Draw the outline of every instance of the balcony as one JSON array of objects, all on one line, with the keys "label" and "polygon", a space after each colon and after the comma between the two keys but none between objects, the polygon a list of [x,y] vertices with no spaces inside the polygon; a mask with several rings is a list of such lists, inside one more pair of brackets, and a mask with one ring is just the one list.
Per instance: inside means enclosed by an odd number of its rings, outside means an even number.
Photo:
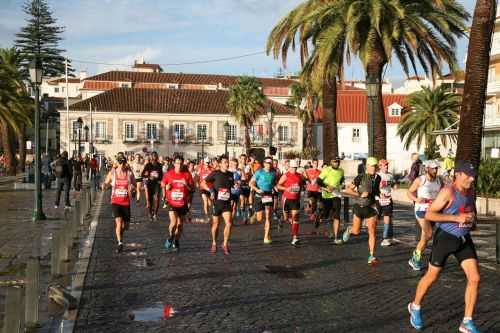
[{"label": "balcony", "polygon": [[171,143],[174,144],[186,144],[199,145],[203,144],[206,145],[210,145],[214,144],[214,141],[212,137],[207,137],[207,139],[206,140],[202,140],[197,138],[193,136],[186,136],[182,139],[171,138]]},{"label": "balcony", "polygon": [[108,136],[94,137],[93,142],[93,143],[100,144],[108,144],[112,142],[112,135],[106,135]]},{"label": "balcony", "polygon": [[500,81],[489,81],[487,87],[487,95],[495,95],[500,94]]}]

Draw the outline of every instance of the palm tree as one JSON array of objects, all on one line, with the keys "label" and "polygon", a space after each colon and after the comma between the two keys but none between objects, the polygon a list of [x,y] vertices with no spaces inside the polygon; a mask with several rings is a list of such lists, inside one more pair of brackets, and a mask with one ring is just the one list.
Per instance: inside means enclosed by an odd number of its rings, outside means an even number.
[{"label": "palm tree", "polygon": [[[318,94],[313,89],[310,81],[306,81],[302,80],[302,81],[292,84],[291,89],[291,95],[287,103],[294,107],[298,118],[304,124],[306,132],[305,139],[305,147],[312,147],[313,143],[312,141],[313,137],[314,115],[314,111],[316,110],[318,103]],[[305,106],[303,109],[302,104],[305,99]]]},{"label": "palm tree", "polygon": [[476,168],[479,168],[483,130],[483,120],[485,104],[489,63],[490,59],[491,38],[495,25],[497,2],[496,0],[477,0],[471,28],[466,67],[466,74],[464,92],[464,97],[460,113],[460,119],[456,159],[467,160],[472,162]]},{"label": "palm tree", "polygon": [[236,82],[229,90],[229,98],[226,105],[230,113],[241,125],[245,127],[245,149],[247,154],[249,154],[251,144],[250,137],[250,129],[252,126],[258,115],[258,110],[262,111],[265,100],[260,82],[256,78],[252,77],[242,76]]},{"label": "palm tree", "polygon": [[[281,52],[284,61],[286,52],[290,46],[295,48],[295,34],[299,35],[301,50],[301,59],[307,55],[307,41],[315,48],[311,58],[316,57],[316,62],[325,64],[333,62],[329,75],[333,75],[334,69],[341,70],[344,58],[349,63],[352,56],[358,56],[364,67],[367,81],[376,83],[378,91],[375,104],[374,155],[380,158],[386,158],[386,128],[385,115],[382,100],[382,77],[384,70],[395,55],[408,76],[411,68],[416,74],[418,62],[428,76],[434,77],[439,74],[442,63],[447,63],[453,71],[457,63],[454,52],[457,37],[463,37],[469,15],[456,0],[399,0],[309,0],[297,7],[276,26],[282,34],[272,32],[268,41],[268,50],[273,47],[275,57],[280,55],[279,49],[271,41],[280,40]],[[342,76],[337,71],[336,76]]]},{"label": "palm tree", "polygon": [[[425,87],[420,91],[413,93],[406,102],[407,106],[399,124],[397,133],[400,137],[404,144],[404,149],[409,150],[411,144],[416,141],[418,150],[425,143],[426,158],[435,158],[436,137],[432,133],[433,131],[446,129],[458,121],[458,115],[461,103],[461,96],[450,92],[442,86],[435,89]],[[456,142],[456,136],[449,137],[442,134],[439,138],[444,147],[447,147],[450,142]]]}]

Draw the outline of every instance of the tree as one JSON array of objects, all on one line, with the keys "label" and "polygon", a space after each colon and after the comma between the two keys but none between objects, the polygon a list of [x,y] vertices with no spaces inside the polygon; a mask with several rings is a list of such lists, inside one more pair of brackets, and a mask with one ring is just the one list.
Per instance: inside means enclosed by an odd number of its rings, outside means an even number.
[{"label": "tree", "polygon": [[483,131],[483,122],[490,56],[491,40],[495,25],[497,3],[496,0],[477,0],[472,23],[470,30],[470,35],[466,67],[466,74],[462,106],[460,113],[460,118],[456,158],[460,160],[470,160],[477,169],[480,163],[481,148]]},{"label": "tree", "polygon": [[42,64],[43,72],[44,76],[58,76],[65,73],[65,58],[61,55],[66,51],[57,46],[62,39],[61,35],[64,31],[64,28],[56,24],[56,20],[51,12],[46,0],[26,0],[23,9],[24,13],[28,15],[27,23],[16,36],[15,45],[20,50],[23,57],[23,67],[26,69],[29,63],[38,56]]},{"label": "tree", "polygon": [[[416,141],[417,147],[419,150],[424,143],[425,145],[426,157],[430,159],[438,157],[436,151],[437,146],[436,137],[432,133],[433,131],[446,129],[458,121],[458,115],[461,103],[461,96],[457,94],[450,92],[442,86],[435,89],[425,87],[420,91],[413,93],[406,102],[407,106],[399,124],[397,132],[404,144],[405,149],[408,150],[411,144]],[[439,137],[442,144],[447,147],[450,142],[455,142],[457,137],[442,135]]]},{"label": "tree", "polygon": [[262,110],[265,100],[265,98],[262,92],[261,85],[257,79],[253,77],[241,76],[229,90],[229,98],[227,102],[227,107],[230,113],[241,125],[245,127],[245,149],[247,154],[249,154],[251,144],[249,131],[257,117],[259,110]]},{"label": "tree", "polygon": [[[375,148],[374,155],[379,158],[386,158],[386,125],[382,97],[382,74],[394,55],[401,64],[405,73],[409,76],[410,68],[417,74],[417,63],[419,63],[427,75],[434,77],[440,73],[440,67],[444,61],[454,71],[457,63],[455,56],[456,38],[463,36],[469,15],[462,6],[454,0],[422,0],[418,1],[406,0],[395,1],[390,0],[308,0],[289,13],[288,28],[281,38],[283,42],[282,49],[295,46],[295,34],[298,33],[301,48],[301,58],[308,54],[303,49],[307,50],[304,40],[308,40],[315,48],[311,58],[317,56],[317,63],[324,63],[323,68],[328,68],[325,64],[334,62],[330,69],[329,75],[333,75],[335,69],[341,70],[344,58],[349,63],[353,55],[358,56],[364,66],[367,81],[374,79],[378,90],[375,106]],[[341,77],[341,72],[335,72],[337,76]],[[275,46],[275,56],[279,54]],[[296,15],[305,11],[308,13]],[[278,24],[283,24],[286,18]]]},{"label": "tree", "polygon": [[[304,147],[313,147],[313,140],[314,112],[316,110],[318,103],[318,94],[313,89],[310,81],[306,80],[301,80],[300,82],[294,83],[291,87],[291,95],[287,103],[294,107],[298,119],[301,120],[305,127],[306,133]],[[303,109],[302,104],[305,100],[305,106]]]}]

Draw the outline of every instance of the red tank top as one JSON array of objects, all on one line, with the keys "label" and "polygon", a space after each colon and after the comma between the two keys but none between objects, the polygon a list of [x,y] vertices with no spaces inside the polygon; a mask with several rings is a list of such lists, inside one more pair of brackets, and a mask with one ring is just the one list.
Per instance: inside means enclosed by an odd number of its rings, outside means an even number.
[{"label": "red tank top", "polygon": [[183,207],[187,204],[188,200],[189,193],[187,185],[192,185],[192,178],[189,172],[184,172],[176,173],[174,168],[166,173],[163,179],[163,183],[171,185],[171,189],[166,192],[167,196],[167,200],[170,206],[178,208]]},{"label": "red tank top", "polygon": [[119,177],[118,173],[115,168],[112,171],[113,175],[112,186],[111,203],[114,204],[124,206],[130,206],[129,188],[130,180],[129,171],[122,172],[122,177]]},{"label": "red tank top", "polygon": [[214,168],[209,167],[205,167],[203,164],[200,168],[198,173],[199,177],[199,184],[204,184],[204,183],[209,187],[213,186],[212,185],[212,184],[205,182],[205,178],[210,174],[212,173],[213,169]]},{"label": "red tank top", "polygon": [[307,191],[314,192],[319,192],[320,190],[319,184],[318,186],[316,183],[316,181],[321,172],[320,170],[312,168],[305,170],[305,172],[307,177],[310,183],[306,186]]},{"label": "red tank top", "polygon": [[302,178],[301,174],[296,172],[297,173],[285,172],[286,180],[284,184],[285,190],[283,194],[286,199],[292,200],[296,200],[300,198],[300,194]]}]

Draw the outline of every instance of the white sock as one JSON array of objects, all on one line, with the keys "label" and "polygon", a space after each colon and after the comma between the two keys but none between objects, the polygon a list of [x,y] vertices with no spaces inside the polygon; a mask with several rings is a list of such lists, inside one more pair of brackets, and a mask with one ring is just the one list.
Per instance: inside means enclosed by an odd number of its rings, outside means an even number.
[{"label": "white sock", "polygon": [[419,305],[417,305],[412,302],[411,306],[412,308],[412,309],[416,310],[420,310],[421,308],[421,306]]},{"label": "white sock", "polygon": [[472,317],[464,317],[463,319],[463,323],[464,322],[472,321]]}]

